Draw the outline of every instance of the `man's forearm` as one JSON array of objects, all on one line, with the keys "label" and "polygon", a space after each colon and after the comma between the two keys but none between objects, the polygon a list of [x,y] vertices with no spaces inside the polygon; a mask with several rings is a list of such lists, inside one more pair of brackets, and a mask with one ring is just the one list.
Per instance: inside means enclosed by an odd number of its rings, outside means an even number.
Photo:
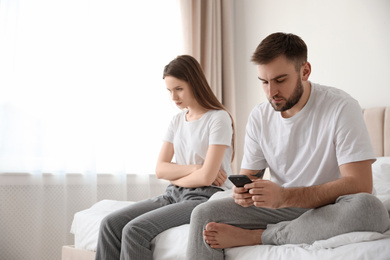
[{"label": "man's forearm", "polygon": [[263,169],[258,171],[255,173],[249,175],[257,178],[263,178],[264,172],[265,174],[265,169]]},{"label": "man's forearm", "polygon": [[358,181],[352,177],[344,177],[337,180],[319,185],[307,187],[285,188],[283,192],[284,203],[281,207],[290,207],[311,208],[315,208],[323,206],[329,204],[334,203],[339,196],[363,192],[369,192],[368,190],[360,187],[357,184]]}]

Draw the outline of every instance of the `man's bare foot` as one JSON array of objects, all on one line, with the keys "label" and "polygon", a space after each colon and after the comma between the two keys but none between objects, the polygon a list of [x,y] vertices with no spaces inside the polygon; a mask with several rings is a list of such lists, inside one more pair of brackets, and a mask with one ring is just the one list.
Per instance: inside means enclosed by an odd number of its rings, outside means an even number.
[{"label": "man's bare foot", "polygon": [[206,225],[206,229],[203,233],[205,241],[213,248],[220,249],[242,246],[257,245],[262,243],[261,236],[264,231],[260,229],[256,230],[249,230],[236,227],[228,224],[211,222]]}]

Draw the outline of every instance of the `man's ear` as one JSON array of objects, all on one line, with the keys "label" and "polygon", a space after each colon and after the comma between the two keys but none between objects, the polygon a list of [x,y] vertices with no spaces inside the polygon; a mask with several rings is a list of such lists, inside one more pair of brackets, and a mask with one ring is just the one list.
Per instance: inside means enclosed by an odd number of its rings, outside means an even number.
[{"label": "man's ear", "polygon": [[301,72],[302,81],[307,81],[311,73],[311,64],[308,62],[306,62],[306,63],[302,65]]}]

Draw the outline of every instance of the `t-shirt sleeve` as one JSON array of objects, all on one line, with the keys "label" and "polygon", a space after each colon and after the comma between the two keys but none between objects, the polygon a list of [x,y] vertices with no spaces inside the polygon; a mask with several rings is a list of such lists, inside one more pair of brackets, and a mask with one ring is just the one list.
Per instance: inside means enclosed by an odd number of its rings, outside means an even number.
[{"label": "t-shirt sleeve", "polygon": [[219,110],[214,114],[212,119],[210,122],[210,127],[209,144],[212,145],[212,144],[217,145],[225,145],[230,147],[232,142],[233,129],[232,122],[231,118],[227,112],[223,110]]},{"label": "t-shirt sleeve", "polygon": [[367,160],[375,160],[375,155],[363,117],[361,108],[357,101],[353,100],[349,100],[344,106],[340,108],[340,112],[336,122],[335,136],[336,154],[339,165],[352,162]]},{"label": "t-shirt sleeve", "polygon": [[176,114],[171,120],[167,130],[163,138],[163,141],[170,142],[168,143],[173,143],[174,141],[175,126],[177,125],[177,122],[179,114]]},{"label": "t-shirt sleeve", "polygon": [[256,107],[251,113],[249,117],[247,122],[245,139],[244,148],[244,153],[241,165],[241,168],[245,169],[254,170],[258,170],[266,168],[267,164],[260,144],[261,129],[259,120],[254,119],[258,117]]}]

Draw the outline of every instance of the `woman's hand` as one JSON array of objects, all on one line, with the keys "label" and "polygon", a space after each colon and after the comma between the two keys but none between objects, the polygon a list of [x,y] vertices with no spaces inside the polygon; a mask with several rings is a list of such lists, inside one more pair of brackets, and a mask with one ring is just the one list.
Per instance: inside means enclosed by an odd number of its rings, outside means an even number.
[{"label": "woman's hand", "polygon": [[218,186],[222,186],[224,182],[225,182],[227,178],[227,174],[222,170],[220,169],[217,174],[216,178],[212,184],[213,185]]}]

